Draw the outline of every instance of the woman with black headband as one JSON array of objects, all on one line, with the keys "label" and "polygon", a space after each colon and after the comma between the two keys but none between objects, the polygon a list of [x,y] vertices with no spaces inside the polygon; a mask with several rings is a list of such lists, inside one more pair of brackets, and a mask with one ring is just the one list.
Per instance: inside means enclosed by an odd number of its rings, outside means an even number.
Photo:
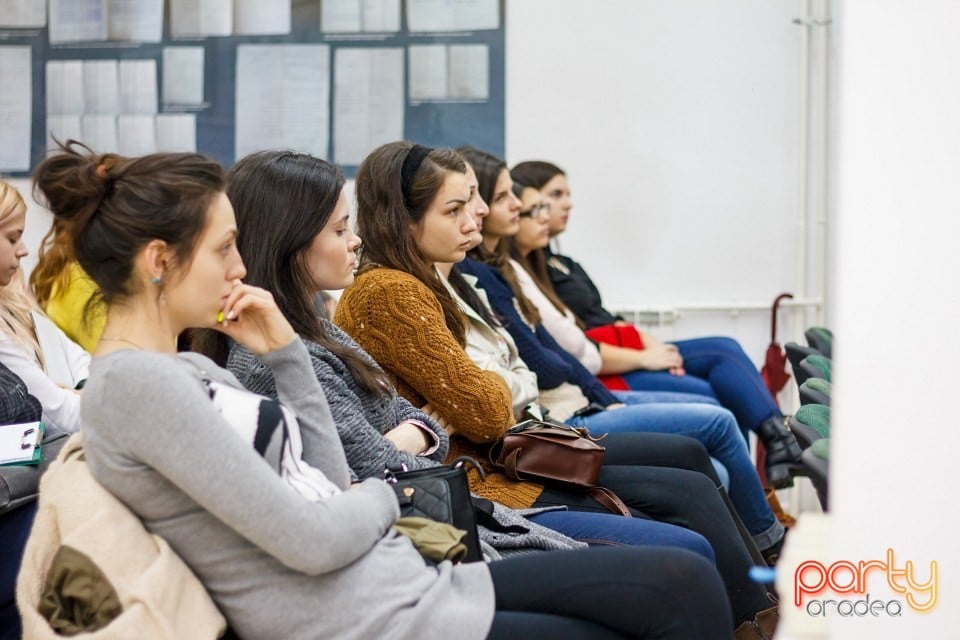
[{"label": "woman with black headband", "polygon": [[[393,386],[415,406],[421,406],[443,422],[452,435],[449,456],[468,455],[484,458],[483,444],[495,441],[518,419],[510,389],[498,373],[482,369],[471,361],[464,350],[466,335],[465,317],[436,270],[436,264],[460,262],[475,240],[476,179],[462,157],[451,149],[428,149],[402,142],[386,144],[368,155],[359,169],[356,182],[358,234],[365,240],[356,282],[341,297],[334,320],[382,366]],[[748,622],[770,606],[763,589],[745,579],[751,558],[713,483],[706,475],[670,466],[648,467],[626,455],[613,441],[615,436],[639,435],[624,433],[605,439],[608,451],[600,483],[618,492],[630,509],[701,532],[712,543],[737,622]],[[516,508],[562,503],[575,510],[603,510],[574,492],[527,482],[512,482],[494,471],[482,482],[474,475],[470,487],[480,495]]]}]

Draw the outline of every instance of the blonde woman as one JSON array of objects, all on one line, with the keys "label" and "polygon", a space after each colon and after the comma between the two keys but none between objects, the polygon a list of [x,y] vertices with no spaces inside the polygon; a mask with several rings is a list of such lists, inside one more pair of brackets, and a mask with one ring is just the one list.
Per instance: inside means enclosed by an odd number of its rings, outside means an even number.
[{"label": "blonde woman", "polygon": [[87,377],[90,359],[87,353],[63,334],[39,309],[25,287],[20,261],[29,253],[23,239],[26,217],[26,205],[18,191],[10,183],[0,182],[0,361],[23,380],[30,394],[37,398],[43,407],[42,419],[48,426],[76,432],[79,428],[79,393],[78,388]]}]

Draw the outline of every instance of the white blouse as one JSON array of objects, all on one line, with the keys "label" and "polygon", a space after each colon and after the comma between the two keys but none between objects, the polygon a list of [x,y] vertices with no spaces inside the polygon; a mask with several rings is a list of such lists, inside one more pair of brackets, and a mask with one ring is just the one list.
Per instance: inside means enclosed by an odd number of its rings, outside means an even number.
[{"label": "white blouse", "polygon": [[577,324],[574,315],[568,311],[564,313],[559,311],[539,288],[533,278],[518,262],[510,260],[523,293],[538,309],[544,326],[561,347],[578,359],[585,368],[595,375],[600,371],[602,363],[600,354],[596,345],[589,340]]},{"label": "white blouse", "polygon": [[[519,356],[515,343],[510,335],[506,330],[489,326],[476,311],[460,297],[447,280],[440,274],[441,279],[469,321],[466,331],[466,342],[465,351],[472,362],[482,369],[495,372],[507,383],[512,395],[514,415],[519,419],[527,405],[537,400],[539,394],[536,374],[528,368]],[[462,275],[474,289],[483,303],[490,307],[484,290],[476,286],[477,278],[468,274]]]},{"label": "white blouse", "polygon": [[73,390],[77,383],[87,378],[89,371],[90,355],[78,345],[70,340],[59,328],[43,315],[34,313],[33,318],[37,335],[47,368],[41,367],[35,356],[27,351],[4,327],[0,329],[0,361],[21,378],[27,387],[29,393],[38,399],[42,406],[42,420],[47,424],[69,432],[77,432],[80,427],[80,394]]}]

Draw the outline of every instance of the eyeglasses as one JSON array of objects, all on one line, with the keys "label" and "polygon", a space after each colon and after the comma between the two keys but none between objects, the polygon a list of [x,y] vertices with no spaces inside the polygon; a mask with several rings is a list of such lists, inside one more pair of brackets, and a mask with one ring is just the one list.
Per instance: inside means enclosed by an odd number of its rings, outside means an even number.
[{"label": "eyeglasses", "polygon": [[524,211],[520,211],[518,215],[522,218],[529,217],[537,217],[542,214],[546,214],[549,215],[550,206],[550,202],[544,202]]}]

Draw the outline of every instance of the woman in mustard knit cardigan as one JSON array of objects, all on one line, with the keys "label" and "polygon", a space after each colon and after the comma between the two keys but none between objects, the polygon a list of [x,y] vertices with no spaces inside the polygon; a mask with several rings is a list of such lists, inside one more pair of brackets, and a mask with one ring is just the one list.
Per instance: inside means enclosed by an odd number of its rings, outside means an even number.
[{"label": "woman in mustard knit cardigan", "polygon": [[[477,228],[473,216],[477,198],[475,179],[457,152],[399,142],[382,146],[365,159],[357,174],[358,232],[365,242],[357,278],[338,303],[336,320],[383,368],[398,391],[415,405],[423,407],[444,423],[451,435],[450,456],[467,455],[485,459],[483,445],[497,440],[516,421],[509,389],[497,374],[482,370],[470,361],[463,349],[465,325],[460,311],[435,271],[434,262],[458,262],[470,247]],[[713,545],[737,623],[747,623],[770,606],[764,590],[746,579],[751,556],[726,507],[716,507],[721,498],[713,483],[701,474],[667,466],[645,467],[643,459],[625,460],[625,452],[614,446],[613,436],[607,440],[607,463],[601,473],[601,484],[615,490],[634,511],[700,531]],[[599,505],[577,493],[531,483],[514,483],[498,473],[490,473],[484,483],[474,475],[470,486],[476,493],[516,508],[560,503],[577,510],[600,510]],[[656,451],[638,453],[654,458]]]}]

